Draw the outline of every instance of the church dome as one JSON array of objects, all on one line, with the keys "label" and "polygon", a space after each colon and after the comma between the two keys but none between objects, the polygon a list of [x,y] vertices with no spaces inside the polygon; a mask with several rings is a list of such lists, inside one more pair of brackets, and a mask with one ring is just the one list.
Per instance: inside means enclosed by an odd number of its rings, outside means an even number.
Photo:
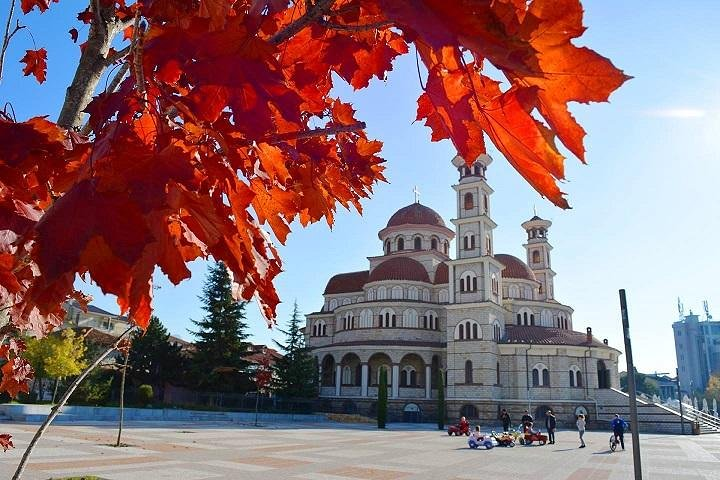
[{"label": "church dome", "polygon": [[497,254],[493,257],[506,267],[502,270],[502,278],[508,278],[521,279],[535,281],[537,280],[532,270],[520,259],[514,256],[506,254]]},{"label": "church dome", "polygon": [[391,216],[386,227],[398,226],[407,224],[426,225],[432,225],[441,227],[445,227],[445,223],[440,215],[432,209],[419,203],[414,203],[400,209]]},{"label": "church dome", "polygon": [[373,269],[368,278],[368,282],[388,280],[399,280],[414,281],[431,283],[427,272],[421,263],[409,257],[396,257],[383,262]]},{"label": "church dome", "polygon": [[435,271],[434,278],[434,284],[447,284],[449,280],[449,269],[447,264],[443,262],[438,265]]}]

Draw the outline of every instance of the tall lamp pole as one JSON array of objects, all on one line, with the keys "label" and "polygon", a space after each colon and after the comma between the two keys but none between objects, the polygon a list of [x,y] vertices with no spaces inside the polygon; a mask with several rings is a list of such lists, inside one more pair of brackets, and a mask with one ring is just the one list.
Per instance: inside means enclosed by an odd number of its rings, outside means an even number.
[{"label": "tall lamp pole", "polygon": [[630,416],[632,432],[634,475],[635,480],[642,480],[639,435],[635,378],[635,374],[632,353],[626,297],[626,293],[624,289],[619,289],[620,302],[627,367],[628,390],[630,403]]},{"label": "tall lamp pole", "polygon": [[531,409],[530,383],[529,378],[529,368],[528,353],[529,351],[532,347],[532,343],[530,343],[525,352],[526,368],[526,387],[527,391],[528,409],[528,413],[530,413]]},{"label": "tall lamp pole", "polygon": [[678,396],[679,407],[681,426],[681,434],[685,435],[684,434],[684,428],[683,407],[682,403],[681,390],[679,376],[679,370],[680,369],[676,368],[676,381]]}]

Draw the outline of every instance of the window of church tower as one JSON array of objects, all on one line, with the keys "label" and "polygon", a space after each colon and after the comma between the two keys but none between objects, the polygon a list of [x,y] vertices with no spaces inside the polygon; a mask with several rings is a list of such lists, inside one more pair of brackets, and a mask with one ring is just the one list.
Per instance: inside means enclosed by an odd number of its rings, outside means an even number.
[{"label": "window of church tower", "polygon": [[517,316],[517,325],[522,325],[522,317],[520,313],[518,313]]},{"label": "window of church tower", "polygon": [[471,361],[467,360],[465,363],[465,383],[468,384],[472,384],[473,382],[473,366]]},{"label": "window of church tower", "polygon": [[377,299],[380,300],[385,300],[387,296],[387,291],[385,286],[379,286],[377,290]]},{"label": "window of church tower", "polygon": [[417,287],[413,286],[412,286],[408,288],[408,299],[413,300],[418,300],[419,298],[419,291]]},{"label": "window of church tower", "polygon": [[466,279],[462,278],[460,280],[460,291],[463,292],[465,291],[465,280]]},{"label": "window of church tower", "polygon": [[391,298],[394,299],[402,299],[403,297],[403,288],[399,286],[396,286],[392,288],[391,293]]},{"label": "window of church tower", "polygon": [[445,241],[443,245],[443,253],[447,255],[449,251],[449,242],[447,241]]},{"label": "window of church tower", "polygon": [[419,237],[415,237],[414,240],[414,249],[417,250],[421,250],[422,242],[421,238]]},{"label": "window of church tower", "polygon": [[481,167],[479,164],[475,164],[473,168],[473,171],[475,175],[481,175]]},{"label": "window of church tower", "polygon": [[312,330],[312,336],[317,336],[317,324],[314,324]]},{"label": "window of church tower", "polygon": [[486,193],[483,197],[484,209],[486,213],[489,209],[489,198],[487,194]]},{"label": "window of church tower", "polygon": [[474,205],[473,197],[472,193],[468,192],[464,194],[464,208],[465,210],[469,210],[473,209]]},{"label": "window of church tower", "polygon": [[422,300],[428,302],[430,301],[430,291],[427,289],[423,289],[422,292]]},{"label": "window of church tower", "polygon": [[431,241],[431,249],[434,250],[438,250],[438,242],[437,238],[432,238]]},{"label": "window of church tower", "polygon": [[541,263],[541,258],[540,251],[538,250],[534,250],[532,253],[532,262],[535,263]]},{"label": "window of church tower", "polygon": [[486,236],[486,255],[492,255],[492,244],[491,239],[489,234],[487,235]]},{"label": "window of church tower", "polygon": [[534,326],[535,324],[535,319],[534,314],[530,314],[530,325]]},{"label": "window of church tower", "polygon": [[464,338],[464,326],[461,322],[461,324],[459,324],[457,330],[457,334],[456,339],[463,340]]},{"label": "window of church tower", "polygon": [[397,240],[397,250],[399,251],[404,250],[404,239],[401,237],[400,236]]},{"label": "window of church tower", "polygon": [[390,240],[386,240],[385,242],[384,249],[386,255],[389,255],[391,252]]}]

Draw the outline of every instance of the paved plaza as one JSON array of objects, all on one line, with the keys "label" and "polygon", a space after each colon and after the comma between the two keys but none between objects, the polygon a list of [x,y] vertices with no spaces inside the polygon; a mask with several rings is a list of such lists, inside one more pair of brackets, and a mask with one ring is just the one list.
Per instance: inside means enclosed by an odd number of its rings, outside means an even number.
[{"label": "paved plaza", "polygon": [[[392,425],[388,431],[379,431],[369,426],[326,424],[301,425],[293,424],[263,428],[233,424],[174,424],[165,422],[127,425],[123,439],[129,446],[121,448],[107,446],[114,442],[116,431],[112,424],[52,427],[36,449],[24,478],[36,480],[90,474],[106,479],[120,480],[283,479],[333,480],[496,479],[505,478],[522,479],[585,480],[632,479],[632,449],[613,453],[608,452],[609,432],[587,432],[588,449],[577,449],[577,433],[570,431],[558,432],[556,445],[468,450],[465,438],[450,437],[427,426]],[[692,436],[665,436],[641,435],[644,478],[652,480],[720,479],[720,435]],[[12,433],[17,448],[0,455],[0,479],[9,479],[36,426],[23,424],[0,424],[0,431]]]}]

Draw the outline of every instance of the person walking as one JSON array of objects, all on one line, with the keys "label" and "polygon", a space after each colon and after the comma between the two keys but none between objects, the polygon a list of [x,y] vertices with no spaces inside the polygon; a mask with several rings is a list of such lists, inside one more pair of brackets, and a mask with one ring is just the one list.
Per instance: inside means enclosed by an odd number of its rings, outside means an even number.
[{"label": "person walking", "polygon": [[611,421],[611,425],[616,442],[620,441],[619,442],[623,450],[625,450],[624,443],[624,431],[627,425],[625,421],[621,418],[619,414],[616,414],[614,419]]},{"label": "person walking", "polygon": [[523,427],[523,432],[527,431],[531,429],[533,424],[533,418],[528,411],[529,410],[525,410],[521,420]]},{"label": "person walking", "polygon": [[548,431],[549,444],[555,444],[555,440],[556,418],[553,413],[552,410],[548,410],[546,415],[545,422],[547,433]]},{"label": "person walking", "polygon": [[586,424],[585,418],[583,414],[579,414],[578,418],[576,423],[579,434],[579,436],[581,444],[578,448],[585,448],[586,446],[583,437],[585,432]]},{"label": "person walking", "polygon": [[508,432],[510,430],[511,422],[511,418],[509,414],[506,409],[503,408],[501,412],[500,418],[502,422],[504,432]]}]

